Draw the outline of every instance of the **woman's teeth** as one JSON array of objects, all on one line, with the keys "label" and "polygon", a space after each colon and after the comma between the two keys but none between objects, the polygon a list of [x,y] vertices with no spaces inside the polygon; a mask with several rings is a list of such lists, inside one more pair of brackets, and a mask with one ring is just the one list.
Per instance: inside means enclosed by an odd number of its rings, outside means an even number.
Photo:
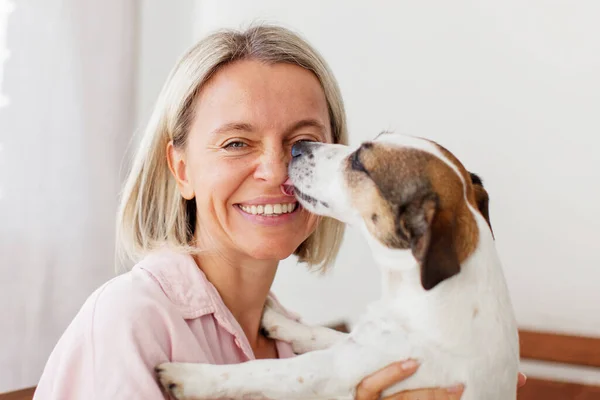
[{"label": "woman's teeth", "polygon": [[242,210],[249,214],[258,215],[272,216],[284,214],[293,212],[296,209],[297,203],[284,203],[282,204],[251,205],[238,205]]}]

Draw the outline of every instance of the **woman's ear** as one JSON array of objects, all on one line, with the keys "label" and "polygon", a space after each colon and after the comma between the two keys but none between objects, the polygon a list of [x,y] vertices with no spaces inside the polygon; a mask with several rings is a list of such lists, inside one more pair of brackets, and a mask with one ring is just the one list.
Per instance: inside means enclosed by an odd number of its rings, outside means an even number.
[{"label": "woman's ear", "polygon": [[189,178],[187,163],[185,156],[185,152],[181,149],[175,148],[172,141],[169,141],[166,149],[168,165],[170,171],[174,177],[181,195],[185,199],[190,200],[194,198],[195,196],[194,190]]}]

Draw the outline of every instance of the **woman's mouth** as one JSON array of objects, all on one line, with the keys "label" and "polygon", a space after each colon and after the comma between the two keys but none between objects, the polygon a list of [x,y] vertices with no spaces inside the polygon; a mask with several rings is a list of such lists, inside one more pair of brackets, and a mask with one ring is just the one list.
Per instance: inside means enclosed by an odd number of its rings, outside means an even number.
[{"label": "woman's mouth", "polygon": [[298,206],[298,202],[294,202],[292,203],[277,203],[271,204],[251,205],[237,204],[238,207],[247,214],[264,216],[271,217],[292,213],[296,210]]}]

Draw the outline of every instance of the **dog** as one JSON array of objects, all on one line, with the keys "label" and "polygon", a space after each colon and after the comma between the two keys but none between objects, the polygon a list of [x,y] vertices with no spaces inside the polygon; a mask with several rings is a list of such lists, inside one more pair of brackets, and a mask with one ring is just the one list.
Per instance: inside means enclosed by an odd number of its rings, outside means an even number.
[{"label": "dog", "polygon": [[519,353],[518,331],[500,260],[495,249],[488,209],[489,196],[478,176],[469,172],[453,154],[434,141],[384,131],[373,139],[356,146],[303,142],[294,144],[288,172],[297,198],[303,207],[316,214],[331,217],[358,228],[364,233],[383,278],[381,298],[370,306],[348,335],[319,326],[307,326],[286,317],[273,304],[267,303],[261,324],[270,337],[290,342],[298,356],[288,359],[255,360],[233,365],[167,363],[157,366],[158,377],[162,385],[176,398],[313,399],[352,399],[359,381],[378,370],[399,360],[416,359],[420,365],[416,373],[386,390],[384,396],[410,389],[464,384],[463,400],[516,400]]}]

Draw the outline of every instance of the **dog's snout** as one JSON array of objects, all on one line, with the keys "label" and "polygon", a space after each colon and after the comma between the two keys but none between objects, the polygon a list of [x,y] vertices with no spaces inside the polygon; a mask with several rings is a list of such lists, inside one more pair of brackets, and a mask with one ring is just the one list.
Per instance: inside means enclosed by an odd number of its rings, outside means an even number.
[{"label": "dog's snout", "polygon": [[301,156],[302,154],[301,142],[296,142],[292,147],[291,153],[294,158]]},{"label": "dog's snout", "polygon": [[302,140],[297,142],[292,146],[291,153],[292,157],[295,158],[310,154],[311,152],[311,148],[310,146],[312,142]]}]

